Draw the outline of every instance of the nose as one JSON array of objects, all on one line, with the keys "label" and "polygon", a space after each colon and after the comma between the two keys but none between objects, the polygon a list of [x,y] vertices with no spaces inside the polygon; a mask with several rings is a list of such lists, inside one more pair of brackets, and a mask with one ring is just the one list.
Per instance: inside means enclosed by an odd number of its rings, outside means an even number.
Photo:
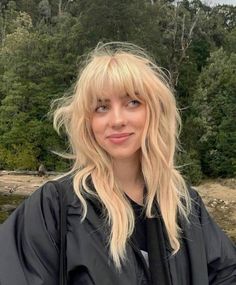
[{"label": "nose", "polygon": [[117,106],[119,107],[116,107],[112,108],[111,112],[110,113],[110,126],[113,128],[120,128],[126,125],[126,118],[124,112],[121,107]]}]

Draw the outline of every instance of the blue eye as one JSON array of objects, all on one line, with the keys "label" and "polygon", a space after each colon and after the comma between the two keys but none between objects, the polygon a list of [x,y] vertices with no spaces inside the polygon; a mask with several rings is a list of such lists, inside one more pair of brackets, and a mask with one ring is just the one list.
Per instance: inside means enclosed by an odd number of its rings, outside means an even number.
[{"label": "blue eye", "polygon": [[102,112],[106,112],[108,108],[106,105],[101,105],[95,108],[95,112],[102,113]]},{"label": "blue eye", "polygon": [[128,105],[132,107],[138,106],[142,103],[140,102],[139,101],[134,99],[135,100],[130,100],[128,103]]}]

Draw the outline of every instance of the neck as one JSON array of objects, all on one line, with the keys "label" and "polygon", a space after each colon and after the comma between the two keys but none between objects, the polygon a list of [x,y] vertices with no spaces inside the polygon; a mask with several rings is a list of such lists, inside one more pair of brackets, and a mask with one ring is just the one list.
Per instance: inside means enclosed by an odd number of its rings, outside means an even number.
[{"label": "neck", "polygon": [[139,204],[143,204],[143,197],[144,183],[143,176],[141,170],[141,166],[139,156],[138,158],[137,156],[132,159],[126,159],[128,160],[122,159],[113,161],[113,166],[114,174],[119,185],[124,192],[133,200]]}]

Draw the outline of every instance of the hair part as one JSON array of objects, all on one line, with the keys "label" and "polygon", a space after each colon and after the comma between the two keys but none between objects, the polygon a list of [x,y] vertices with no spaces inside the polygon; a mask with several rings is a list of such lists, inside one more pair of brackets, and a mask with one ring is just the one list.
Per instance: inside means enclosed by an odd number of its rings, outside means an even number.
[{"label": "hair part", "polygon": [[[152,208],[154,203],[158,202],[171,245],[174,253],[178,251],[180,247],[179,239],[181,230],[176,222],[178,213],[187,220],[190,209],[190,200],[184,180],[174,164],[175,155],[181,122],[173,93],[164,73],[146,54],[143,50],[131,44],[119,43],[108,43],[103,45],[99,44],[89,56],[78,77],[73,96],[67,99],[63,99],[54,114],[54,126],[58,133],[63,126],[70,142],[72,154],[68,157],[74,159],[74,164],[71,171],[75,173],[73,180],[74,190],[81,202],[84,211],[83,218],[87,215],[87,204],[82,192],[86,192],[97,196],[102,202],[107,214],[107,222],[111,229],[108,241],[111,256],[117,268],[120,268],[126,257],[126,243],[134,229],[134,216],[132,208],[118,184],[114,175],[110,156],[97,144],[92,131],[90,120],[98,99],[103,97],[107,86],[145,102],[147,110],[147,118],[142,139],[141,169],[146,184],[147,194],[145,201],[145,211],[147,217],[152,217]],[[91,174],[96,193],[88,187],[86,180]]]}]

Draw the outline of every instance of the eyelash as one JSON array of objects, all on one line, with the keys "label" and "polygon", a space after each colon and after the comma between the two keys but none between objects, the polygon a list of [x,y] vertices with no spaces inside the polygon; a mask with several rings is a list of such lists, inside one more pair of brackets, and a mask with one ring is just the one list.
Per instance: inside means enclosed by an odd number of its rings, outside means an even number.
[{"label": "eyelash", "polygon": [[134,100],[130,100],[128,103],[128,104],[131,103],[135,103],[135,106],[138,105],[142,104],[141,103],[141,102],[135,99]]},{"label": "eyelash", "polygon": [[107,108],[107,106],[105,105],[101,105],[95,108],[95,112],[105,112],[103,111],[99,111],[100,108]]},{"label": "eyelash", "polygon": [[[129,106],[131,102],[132,104],[131,108],[132,107],[138,106],[142,103],[141,102],[135,99],[128,101],[127,105]],[[95,112],[101,112],[99,113],[105,112],[103,108],[107,109],[108,107],[108,105],[101,105],[95,108]],[[101,107],[102,109],[102,110],[100,109]]]}]

